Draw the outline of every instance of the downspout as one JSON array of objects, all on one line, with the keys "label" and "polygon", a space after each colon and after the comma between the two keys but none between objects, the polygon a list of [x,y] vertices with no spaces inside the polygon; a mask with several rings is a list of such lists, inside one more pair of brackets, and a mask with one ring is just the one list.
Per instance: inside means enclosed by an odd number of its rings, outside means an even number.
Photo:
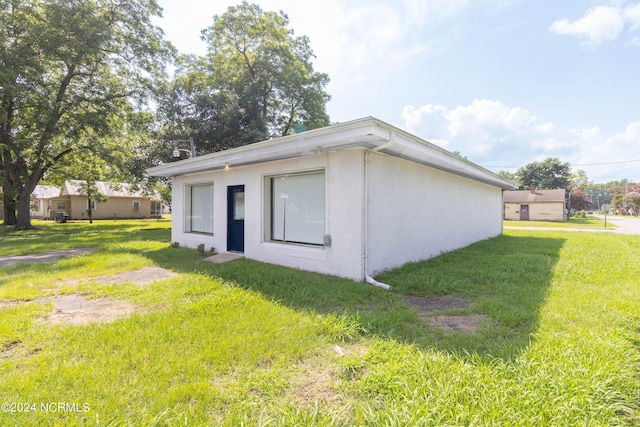
[{"label": "downspout", "polygon": [[380,287],[388,291],[392,291],[392,287],[390,285],[380,282],[377,281],[371,277],[367,275],[365,278],[367,282],[368,283],[375,286]]},{"label": "downspout", "polygon": [[368,231],[369,227],[368,222],[368,176],[367,161],[371,152],[377,152],[393,144],[393,133],[391,133],[389,141],[373,149],[365,150],[363,157],[363,190],[362,201],[363,205],[362,212],[363,217],[362,218],[363,246],[362,250],[363,258],[363,275],[367,283],[384,289],[389,291],[393,290],[390,285],[377,281],[372,277],[368,275]]}]

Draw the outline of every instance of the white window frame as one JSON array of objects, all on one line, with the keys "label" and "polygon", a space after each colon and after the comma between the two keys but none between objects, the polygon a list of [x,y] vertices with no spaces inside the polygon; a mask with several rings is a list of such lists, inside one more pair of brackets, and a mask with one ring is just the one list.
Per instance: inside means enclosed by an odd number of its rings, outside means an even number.
[{"label": "white window frame", "polygon": [[[286,244],[294,244],[316,246],[324,246],[324,242],[326,219],[326,190],[325,169],[264,176],[264,193],[265,241],[276,242]],[[315,196],[310,190],[317,192]]]},{"label": "white window frame", "polygon": [[[214,186],[213,182],[205,182],[201,183],[193,183],[184,185],[184,227],[185,233],[193,233],[198,234],[213,235],[213,223],[214,215],[213,211],[214,205]],[[193,199],[194,195],[198,199],[203,198],[202,202],[195,206],[195,216],[194,211]],[[193,189],[197,191],[194,193]]]},{"label": "white window frame", "polygon": [[140,211],[141,209],[141,202],[139,200],[136,200],[132,201],[132,210],[135,211]]},{"label": "white window frame", "polygon": [[92,209],[90,210],[95,211],[97,205],[95,200],[93,199],[87,199],[87,209]]}]

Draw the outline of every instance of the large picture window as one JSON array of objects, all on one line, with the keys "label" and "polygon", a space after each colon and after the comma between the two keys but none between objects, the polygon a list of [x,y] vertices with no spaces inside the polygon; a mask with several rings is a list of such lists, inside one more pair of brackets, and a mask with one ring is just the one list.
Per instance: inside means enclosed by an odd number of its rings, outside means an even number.
[{"label": "large picture window", "polygon": [[318,245],[322,245],[325,232],[325,183],[323,170],[306,173],[282,175],[267,178],[267,186],[270,196],[269,214],[270,218],[270,239],[276,241]]},{"label": "large picture window", "polygon": [[191,185],[185,186],[185,203],[186,201],[185,229],[187,232],[213,234],[213,183]]}]

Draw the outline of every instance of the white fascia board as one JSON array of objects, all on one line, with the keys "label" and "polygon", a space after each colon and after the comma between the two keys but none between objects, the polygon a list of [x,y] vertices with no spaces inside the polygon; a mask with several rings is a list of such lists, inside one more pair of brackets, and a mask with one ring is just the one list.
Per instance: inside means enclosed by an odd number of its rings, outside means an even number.
[{"label": "white fascia board", "polygon": [[409,133],[372,117],[360,119],[271,140],[265,141],[155,167],[146,170],[148,175],[168,177],[222,169],[228,165],[233,167],[316,154],[325,152],[343,150],[357,147],[377,151],[402,158],[505,189],[515,189],[514,184],[485,169]]},{"label": "white fascia board", "polygon": [[168,177],[221,169],[227,166],[231,167],[304,156],[319,153],[346,149],[355,147],[374,148],[388,139],[389,133],[376,128],[371,118],[367,118],[292,135],[272,140],[264,141],[248,145],[154,167],[147,170],[147,175]]}]

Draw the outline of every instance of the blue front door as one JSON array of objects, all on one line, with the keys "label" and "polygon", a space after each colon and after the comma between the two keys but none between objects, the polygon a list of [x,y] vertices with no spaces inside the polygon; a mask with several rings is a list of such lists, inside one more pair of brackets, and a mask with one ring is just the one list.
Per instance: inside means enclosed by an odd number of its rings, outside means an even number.
[{"label": "blue front door", "polygon": [[245,200],[244,185],[238,185],[236,186],[229,186],[227,193],[228,218],[227,235],[227,251],[244,252],[244,228],[245,206]]}]

